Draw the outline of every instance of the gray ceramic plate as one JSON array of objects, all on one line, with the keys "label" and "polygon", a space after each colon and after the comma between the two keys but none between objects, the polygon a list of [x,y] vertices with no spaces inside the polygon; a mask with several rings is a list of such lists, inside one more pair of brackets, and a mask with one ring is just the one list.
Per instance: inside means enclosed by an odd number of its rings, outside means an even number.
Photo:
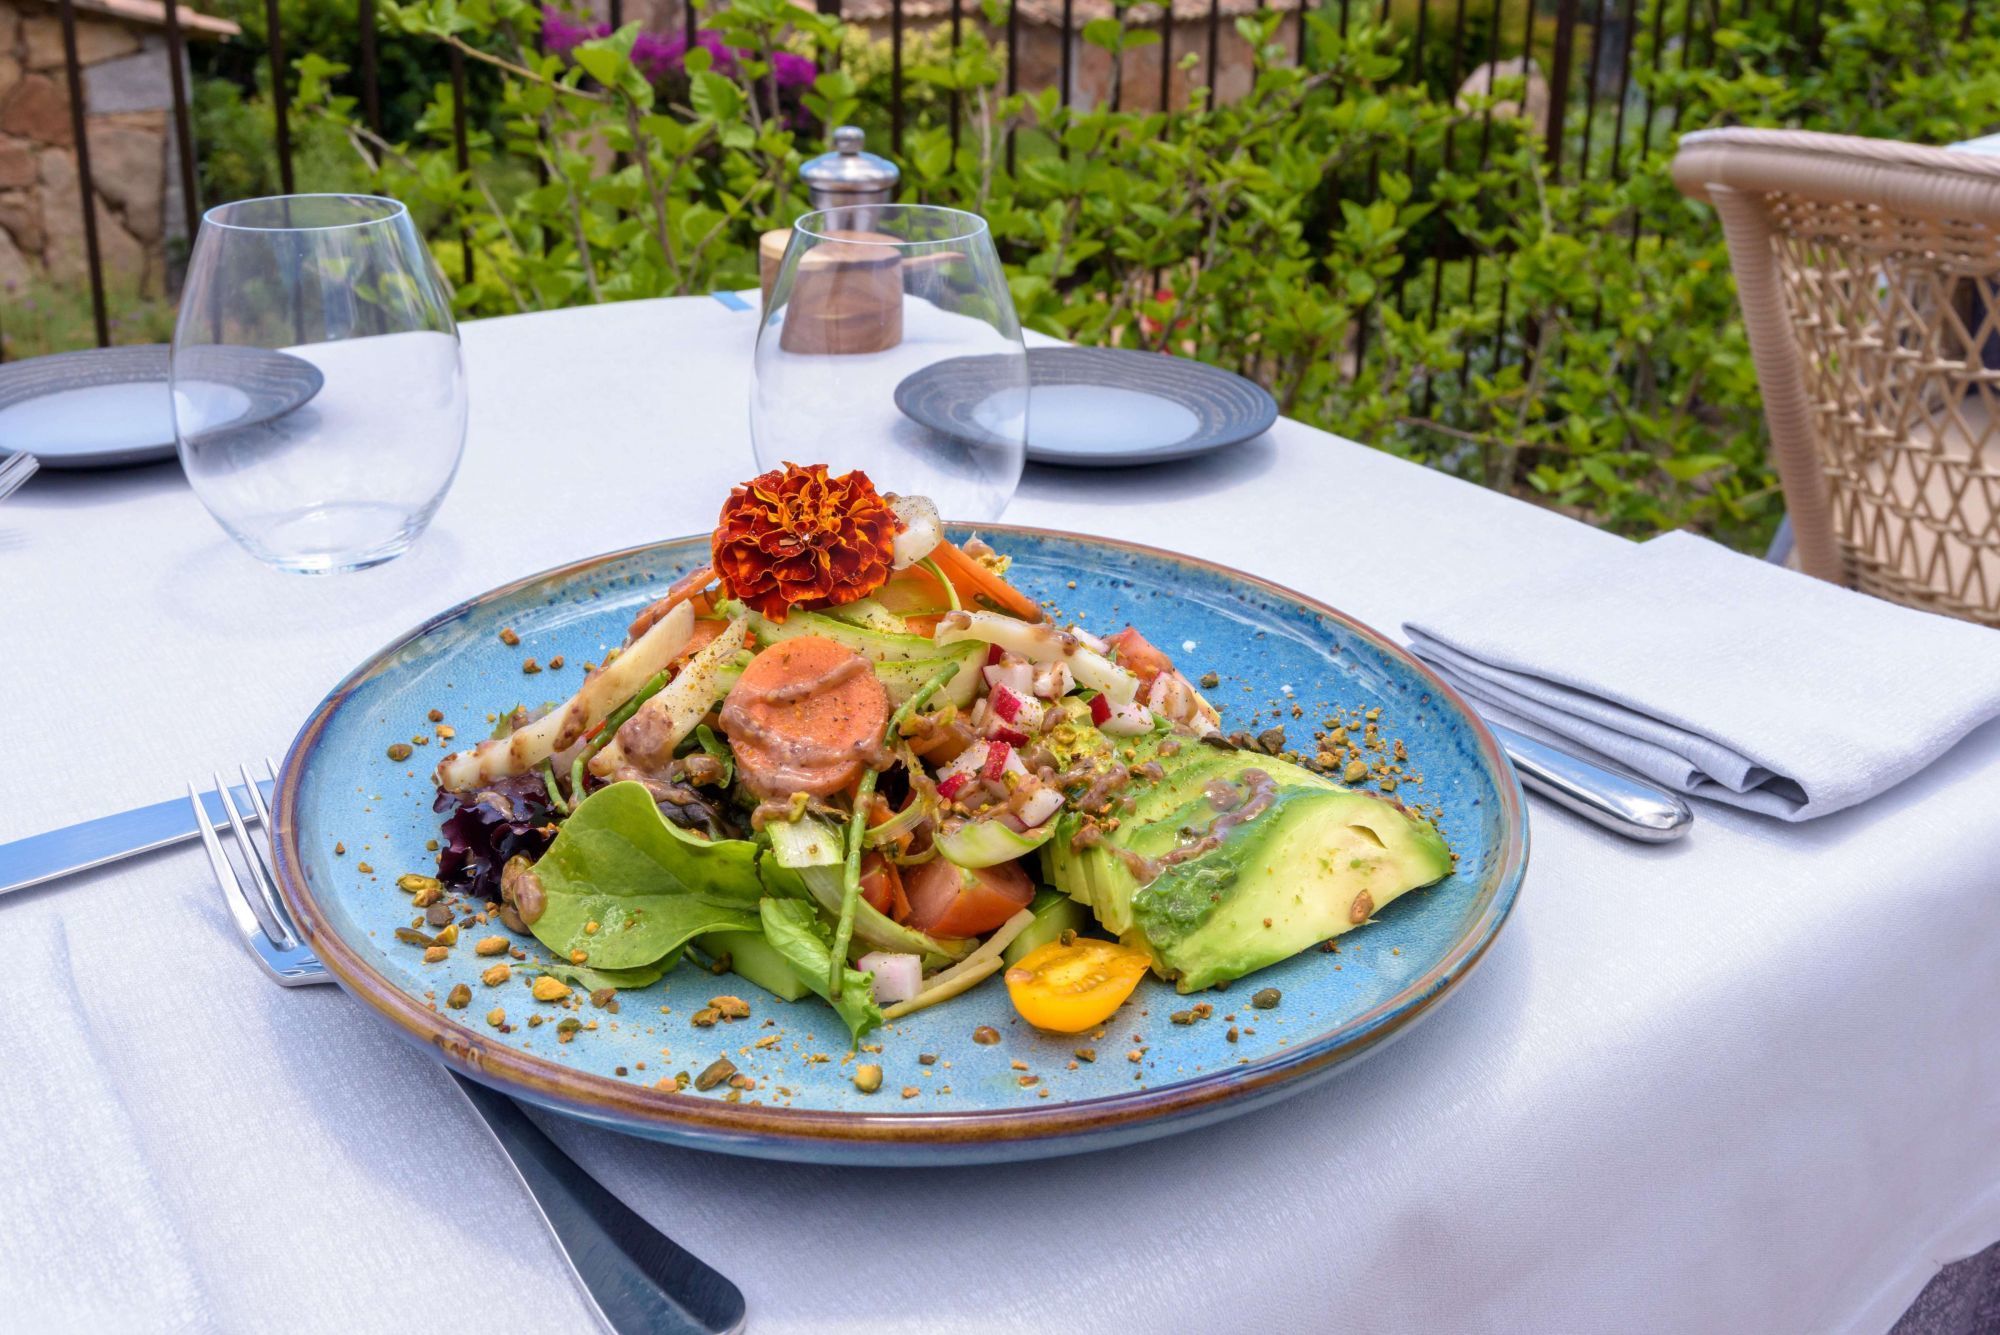
[{"label": "gray ceramic plate", "polygon": [[[1028,351],[1031,389],[1027,458],[1038,463],[1075,467],[1126,467],[1183,459],[1248,441],[1268,430],[1279,415],[1270,393],[1245,378],[1201,363],[1168,355],[1099,348],[1038,348]],[[914,421],[955,438],[981,444],[992,442],[990,416],[1008,382],[1003,376],[1004,357],[964,357],[936,363],[901,381],[894,394],[897,407]]]},{"label": "gray ceramic plate", "polygon": [[[168,386],[169,348],[164,343],[56,354],[0,366],[0,456],[23,451],[33,453],[44,467],[54,469],[99,469],[147,463],[174,457],[176,447]],[[308,361],[280,352],[244,347],[204,347],[204,378],[182,384],[182,392],[211,397],[204,419],[237,427],[280,417],[309,401],[323,387],[323,374]]]}]

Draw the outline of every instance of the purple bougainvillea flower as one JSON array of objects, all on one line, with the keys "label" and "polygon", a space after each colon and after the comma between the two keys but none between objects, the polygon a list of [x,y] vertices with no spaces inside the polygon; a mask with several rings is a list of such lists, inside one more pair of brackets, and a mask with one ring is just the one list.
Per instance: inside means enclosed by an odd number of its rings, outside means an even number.
[{"label": "purple bougainvillea flower", "polygon": [[817,64],[809,58],[791,52],[779,51],[774,54],[774,73],[778,87],[782,90],[810,86],[817,76]]},{"label": "purple bougainvillea flower", "polygon": [[566,55],[584,41],[607,35],[610,31],[609,23],[589,23],[561,9],[546,5],[542,11],[543,25],[542,29],[543,45],[551,54]]},{"label": "purple bougainvillea flower", "polygon": [[[686,36],[666,35],[643,31],[636,36],[632,52],[633,63],[648,80],[656,83],[685,72]],[[584,41],[609,35],[609,23],[590,23],[560,8],[549,6],[543,8],[543,43],[548,52],[566,56]],[[772,74],[780,92],[809,87],[819,72],[815,61],[791,52],[774,52]],[[744,52],[728,45],[718,31],[705,29],[696,32],[695,41],[710,54],[710,70],[726,77],[736,77]]]}]

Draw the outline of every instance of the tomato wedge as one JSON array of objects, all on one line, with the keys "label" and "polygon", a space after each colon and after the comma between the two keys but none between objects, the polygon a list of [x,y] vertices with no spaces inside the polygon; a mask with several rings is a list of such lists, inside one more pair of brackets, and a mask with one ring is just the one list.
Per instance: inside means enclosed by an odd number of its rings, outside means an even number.
[{"label": "tomato wedge", "polygon": [[1170,658],[1147,640],[1136,628],[1128,625],[1125,629],[1107,639],[1108,645],[1117,651],[1119,664],[1135,674],[1147,686],[1160,674],[1174,672],[1174,666]]},{"label": "tomato wedge", "polygon": [[1028,875],[1014,862],[977,869],[962,869],[941,856],[909,869],[905,883],[910,905],[910,925],[930,935],[944,937],[970,937],[993,931],[1032,901],[1035,887]]},{"label": "tomato wedge", "polygon": [[1104,1023],[1132,993],[1150,965],[1149,954],[1109,941],[1079,937],[1066,944],[1058,940],[1039,947],[1006,970],[1004,977],[1012,1003],[1021,1017],[1037,1028],[1060,1033],[1079,1033]]}]

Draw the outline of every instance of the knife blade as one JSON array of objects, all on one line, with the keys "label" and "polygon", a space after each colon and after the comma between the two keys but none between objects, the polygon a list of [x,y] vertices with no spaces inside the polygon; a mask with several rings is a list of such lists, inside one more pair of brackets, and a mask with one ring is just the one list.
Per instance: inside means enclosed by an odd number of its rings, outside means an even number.
[{"label": "knife blade", "polygon": [[[186,797],[181,797],[94,819],[0,845],[0,895],[196,838],[200,831]],[[228,821],[215,791],[203,793],[203,803],[213,829],[224,829]],[[245,789],[239,785],[230,790],[239,812],[254,823],[256,816]],[[259,784],[267,799],[273,787],[268,781]]]},{"label": "knife blade", "polygon": [[1485,722],[1512,762],[1525,787],[1609,831],[1640,842],[1661,843],[1679,839],[1687,833],[1695,816],[1682,797],[1636,776],[1601,765],[1485,718]]}]

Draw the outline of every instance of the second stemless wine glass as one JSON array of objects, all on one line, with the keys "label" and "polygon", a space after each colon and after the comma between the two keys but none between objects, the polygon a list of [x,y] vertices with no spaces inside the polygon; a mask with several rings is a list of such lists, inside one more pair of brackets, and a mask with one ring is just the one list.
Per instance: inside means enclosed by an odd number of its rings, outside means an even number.
[{"label": "second stemless wine glass", "polygon": [[[808,214],[797,222],[767,304],[756,347],[750,410],[753,449],[760,469],[824,462],[836,473],[860,467],[882,490],[929,495],[947,518],[976,521],[998,519],[1018,487],[1025,457],[1029,378],[1025,348],[1005,278],[984,219],[970,213],[926,205],[845,205]],[[949,377],[927,377],[967,399],[956,415],[963,425],[949,432],[928,426],[899,407],[898,389],[942,362],[954,362]]]},{"label": "second stemless wine glass", "polygon": [[219,206],[205,214],[192,254],[173,343],[170,379],[178,450],[193,490],[224,529],[254,556],[288,572],[329,573],[373,566],[401,554],[427,525],[455,475],[465,436],[467,393],[459,340],[444,283],[403,204],[393,199],[355,195],[305,195],[255,199]]}]

